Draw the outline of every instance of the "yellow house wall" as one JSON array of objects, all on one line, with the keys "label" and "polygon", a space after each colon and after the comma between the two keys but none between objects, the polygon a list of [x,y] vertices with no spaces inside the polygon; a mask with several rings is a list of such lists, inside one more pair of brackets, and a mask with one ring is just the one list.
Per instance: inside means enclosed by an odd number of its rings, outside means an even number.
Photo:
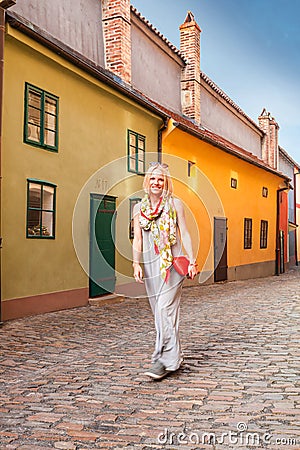
[{"label": "yellow house wall", "polygon": [[[200,249],[198,256],[201,270],[213,270],[213,254],[208,255],[213,246],[213,217],[224,217],[228,218],[227,251],[229,269],[253,264],[275,261],[276,209],[276,191],[283,183],[283,179],[278,176],[244,161],[188,134],[175,128],[166,132],[163,141],[163,147],[164,159],[170,161],[170,167],[185,184],[177,187],[177,195],[187,202],[191,210],[195,212],[200,238]],[[244,249],[244,218],[252,218],[253,229],[252,236],[252,249]],[[268,220],[268,245],[266,249],[260,249],[260,220]],[[198,200],[191,200],[187,194],[189,185],[198,196]],[[187,176],[188,160],[196,163],[191,172],[191,177]],[[181,167],[176,163],[172,163],[171,155],[181,156]],[[230,187],[231,177],[238,179],[238,188],[234,189]],[[268,197],[264,198],[262,194],[262,187],[268,187]],[[211,185],[211,192],[203,184],[206,178]],[[207,191],[202,195],[202,187]],[[220,202],[215,201],[218,197]]]},{"label": "yellow house wall", "polygon": [[[146,136],[146,150],[157,151],[157,133],[162,121],[157,117],[53,53],[14,29],[8,28],[5,44],[3,141],[3,180],[2,185],[3,207],[2,294],[3,300],[84,287],[88,286],[88,279],[75,254],[72,237],[72,221],[74,208],[80,192],[90,178],[90,192],[103,192],[104,185],[112,186],[107,194],[117,196],[117,204],[121,203],[141,188],[142,178],[136,175],[114,186],[110,182],[116,173],[112,164],[106,173],[103,169],[99,179],[94,174],[100,168],[120,158],[125,158],[119,177],[127,176],[127,130],[131,129]],[[48,151],[23,143],[24,97],[25,81],[59,97],[59,142],[58,153]],[[57,184],[56,219],[56,239],[27,239],[26,234],[27,178],[33,178]],[[88,241],[89,218],[87,209],[82,221],[82,228],[86,245]],[[128,254],[130,250],[127,227],[118,238]],[[129,266],[125,256],[117,257],[117,269],[125,273]],[[128,223],[129,210],[124,207],[124,216]]]}]

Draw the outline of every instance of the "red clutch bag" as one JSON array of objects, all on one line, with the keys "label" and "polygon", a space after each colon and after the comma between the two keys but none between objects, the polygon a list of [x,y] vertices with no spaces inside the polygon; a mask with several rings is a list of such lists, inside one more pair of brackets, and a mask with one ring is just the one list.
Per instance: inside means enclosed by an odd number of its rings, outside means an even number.
[{"label": "red clutch bag", "polygon": [[180,256],[176,257],[173,257],[173,265],[175,269],[179,274],[183,276],[187,276],[188,275],[189,259],[185,256]]}]

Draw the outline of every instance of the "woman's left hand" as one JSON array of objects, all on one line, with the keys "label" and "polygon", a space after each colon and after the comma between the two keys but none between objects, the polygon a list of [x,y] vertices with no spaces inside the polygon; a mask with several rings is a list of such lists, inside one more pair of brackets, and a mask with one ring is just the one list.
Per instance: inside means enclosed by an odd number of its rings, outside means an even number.
[{"label": "woman's left hand", "polygon": [[134,275],[135,281],[140,283],[144,283],[143,278],[143,274],[142,269],[139,263],[133,263]]},{"label": "woman's left hand", "polygon": [[190,264],[188,268],[188,274],[190,279],[194,279],[194,278],[198,273],[198,267],[196,263],[192,263],[194,264]]}]

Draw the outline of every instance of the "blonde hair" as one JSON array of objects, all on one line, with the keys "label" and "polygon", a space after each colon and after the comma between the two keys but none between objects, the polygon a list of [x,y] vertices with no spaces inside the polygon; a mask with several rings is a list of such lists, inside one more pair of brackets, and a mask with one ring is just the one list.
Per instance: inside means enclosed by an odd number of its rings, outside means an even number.
[{"label": "blonde hair", "polygon": [[145,175],[144,181],[143,184],[143,188],[146,193],[149,194],[150,183],[150,179],[154,171],[159,170],[162,174],[164,178],[164,190],[167,196],[169,197],[172,195],[173,191],[173,185],[172,181],[167,164],[156,162],[158,163],[150,163],[150,166]]}]

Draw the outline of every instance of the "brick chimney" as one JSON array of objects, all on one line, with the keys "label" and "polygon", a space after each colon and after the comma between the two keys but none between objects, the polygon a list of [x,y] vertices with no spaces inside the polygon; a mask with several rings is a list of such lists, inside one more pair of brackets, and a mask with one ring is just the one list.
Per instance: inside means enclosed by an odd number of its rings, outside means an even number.
[{"label": "brick chimney", "polygon": [[200,114],[200,37],[201,29],[195,21],[193,13],[188,11],[185,21],[179,28],[180,32],[180,50],[187,61],[187,65],[182,69],[181,80],[181,95],[182,113],[195,121],[196,123],[200,124],[201,115]]},{"label": "brick chimney", "polygon": [[265,134],[262,141],[262,157],[263,161],[276,170],[278,167],[278,157],[279,153],[278,146],[278,134],[279,126],[273,117],[271,117],[270,113],[264,108],[261,114],[258,119],[259,123],[259,127],[263,130]]},{"label": "brick chimney", "polygon": [[102,16],[104,40],[105,67],[117,75],[124,81],[130,84],[131,82],[131,33],[130,10],[130,0],[102,0]]}]

